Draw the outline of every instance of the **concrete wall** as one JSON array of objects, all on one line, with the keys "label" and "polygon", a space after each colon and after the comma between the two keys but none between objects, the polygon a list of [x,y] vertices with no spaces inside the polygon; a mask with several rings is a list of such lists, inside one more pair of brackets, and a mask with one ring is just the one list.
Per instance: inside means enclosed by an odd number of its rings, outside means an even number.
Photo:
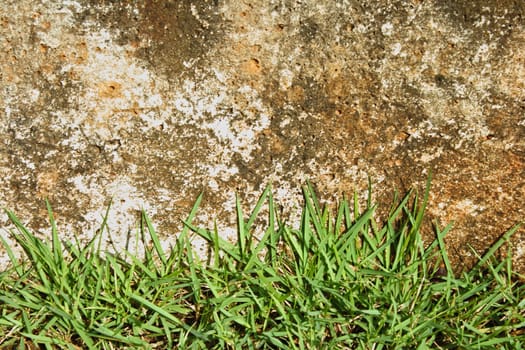
[{"label": "concrete wall", "polygon": [[[317,186],[322,198],[329,200],[356,189],[364,197],[369,174],[375,184],[375,194],[385,211],[395,188],[405,191],[411,187],[422,188],[430,169],[434,175],[429,215],[444,224],[454,219],[456,224],[447,241],[458,265],[472,255],[465,242],[482,251],[513,224],[525,218],[525,2],[504,0],[404,1],[233,0],[167,1],[55,1],[3,0],[0,5],[0,204],[16,212],[31,227],[44,233],[47,227],[44,198],[49,198],[65,238],[76,235],[84,239],[93,233],[112,197],[110,225],[117,242],[135,227],[139,209],[147,210],[168,245],[199,192],[206,192],[199,220],[210,227],[217,216],[222,235],[234,234],[234,193],[239,192],[248,210],[266,185],[272,182],[277,201],[292,215],[300,205],[300,186],[308,178]],[[525,234],[522,229],[513,241],[517,264],[525,260]],[[0,224],[8,226],[5,215]]]}]

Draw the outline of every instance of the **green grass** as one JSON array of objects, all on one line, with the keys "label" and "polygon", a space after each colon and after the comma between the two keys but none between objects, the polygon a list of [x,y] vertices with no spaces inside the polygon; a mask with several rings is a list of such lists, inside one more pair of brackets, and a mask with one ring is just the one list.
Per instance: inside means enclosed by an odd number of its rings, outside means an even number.
[{"label": "green grass", "polygon": [[[0,348],[97,349],[135,348],[241,349],[445,349],[521,349],[525,343],[525,287],[512,270],[510,254],[502,261],[495,260],[495,252],[502,249],[517,227],[504,234],[470,271],[454,276],[444,245],[444,237],[450,229],[450,225],[442,229],[435,225],[436,240],[427,247],[423,244],[420,232],[429,190],[420,198],[412,192],[397,201],[386,219],[378,221],[374,215],[375,208],[370,199],[361,208],[356,195],[351,199],[343,199],[335,210],[322,207],[309,183],[304,189],[304,203],[300,225],[294,228],[280,221],[270,188],[264,191],[251,214],[245,216],[237,200],[238,242],[234,244],[220,238],[219,232],[194,226],[192,222],[200,202],[198,198],[173,249],[164,252],[151,221],[143,214],[137,234],[148,246],[143,259],[125,252],[120,255],[100,251],[100,235],[87,244],[61,242],[50,207],[49,214],[52,230],[51,242],[41,240],[25,228],[13,213],[7,212],[16,229],[11,235],[23,249],[25,258],[18,262],[9,246],[2,241],[14,264],[0,275]],[[197,235],[209,242],[209,258],[200,260],[192,248],[191,239]]]}]

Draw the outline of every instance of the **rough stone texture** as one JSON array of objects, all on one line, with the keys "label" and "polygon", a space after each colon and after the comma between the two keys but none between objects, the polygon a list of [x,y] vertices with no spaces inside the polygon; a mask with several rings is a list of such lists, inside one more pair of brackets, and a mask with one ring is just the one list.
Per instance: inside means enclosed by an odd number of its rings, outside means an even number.
[{"label": "rough stone texture", "polygon": [[[525,218],[525,2],[507,0],[402,1],[230,0],[116,2],[112,1],[53,1],[5,0],[0,5],[0,62],[1,66],[0,117],[0,204],[16,212],[29,226],[44,233],[48,226],[43,199],[49,197],[65,239],[75,234],[84,239],[93,233],[112,197],[110,225],[119,245],[128,231],[135,229],[138,210],[146,209],[168,246],[200,190],[206,193],[199,220],[211,227],[216,216],[223,235],[232,235],[234,191],[241,193],[247,209],[268,183],[272,182],[277,201],[291,211],[300,205],[300,186],[308,177],[327,201],[356,189],[363,195],[369,174],[374,180],[376,200],[387,204],[395,189],[422,188],[430,169],[434,175],[429,214],[443,225],[453,219],[455,228],[446,239],[458,268],[473,255],[466,242],[481,252],[512,225]],[[516,265],[523,267],[525,256],[525,233],[521,229],[512,241]]]}]

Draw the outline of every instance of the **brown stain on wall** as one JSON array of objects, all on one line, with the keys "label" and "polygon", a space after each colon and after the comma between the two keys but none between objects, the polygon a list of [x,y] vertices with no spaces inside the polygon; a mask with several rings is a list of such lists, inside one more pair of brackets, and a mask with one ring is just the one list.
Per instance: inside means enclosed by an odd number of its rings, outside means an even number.
[{"label": "brown stain on wall", "polygon": [[106,81],[98,84],[97,88],[98,92],[98,96],[102,98],[118,98],[123,97],[122,89],[122,85],[119,83],[115,81]]},{"label": "brown stain on wall", "polygon": [[257,75],[261,74],[262,70],[261,64],[259,60],[256,58],[250,58],[250,59],[244,62],[241,66],[242,71],[249,75]]}]

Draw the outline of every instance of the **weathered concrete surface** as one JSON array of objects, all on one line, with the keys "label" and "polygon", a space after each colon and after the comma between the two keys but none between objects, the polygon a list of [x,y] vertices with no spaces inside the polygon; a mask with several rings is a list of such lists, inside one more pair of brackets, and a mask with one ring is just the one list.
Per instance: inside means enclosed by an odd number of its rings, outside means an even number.
[{"label": "weathered concrete surface", "polygon": [[[473,256],[466,243],[482,251],[507,229],[525,217],[525,2],[508,0],[408,1],[238,1],[228,0],[119,2],[6,0],[0,4],[0,60],[1,64],[0,119],[0,204],[15,211],[31,227],[39,231],[48,227],[43,199],[49,198],[64,234],[87,237],[99,223],[109,199],[113,197],[111,228],[122,237],[135,227],[138,209],[145,208],[169,245],[198,193],[205,190],[206,198],[199,220],[211,226],[213,218],[219,216],[221,228],[233,223],[234,191],[240,192],[248,208],[268,182],[272,182],[278,202],[290,210],[300,204],[299,187],[309,177],[326,199],[365,188],[368,173],[374,181],[378,201],[389,201],[394,187],[404,191],[413,186],[421,188],[430,169],[434,175],[429,213],[443,224],[455,220],[455,228],[446,240],[458,266]],[[513,240],[515,263],[523,267],[525,256],[525,235],[522,229]],[[220,231],[227,236],[233,232],[231,228]]]}]

